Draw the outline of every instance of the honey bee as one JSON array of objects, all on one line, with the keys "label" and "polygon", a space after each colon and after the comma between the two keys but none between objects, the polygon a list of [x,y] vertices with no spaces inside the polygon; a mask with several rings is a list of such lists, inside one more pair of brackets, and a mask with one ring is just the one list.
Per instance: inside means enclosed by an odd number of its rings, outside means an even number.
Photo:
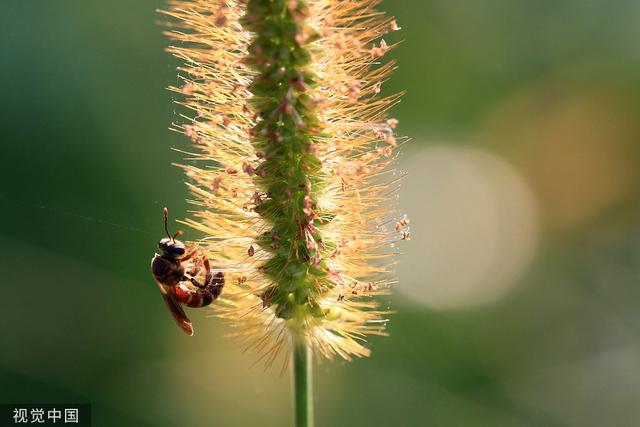
[{"label": "honey bee", "polygon": [[191,336],[193,335],[193,326],[183,310],[182,305],[190,307],[203,307],[211,304],[221,293],[225,281],[223,272],[213,273],[208,259],[203,249],[194,244],[188,247],[182,242],[175,238],[183,232],[178,231],[172,237],[168,230],[168,210],[164,207],[164,224],[167,237],[161,239],[158,245],[161,254],[156,253],[153,258],[151,264],[152,273],[166,304],[174,319],[184,332]]}]

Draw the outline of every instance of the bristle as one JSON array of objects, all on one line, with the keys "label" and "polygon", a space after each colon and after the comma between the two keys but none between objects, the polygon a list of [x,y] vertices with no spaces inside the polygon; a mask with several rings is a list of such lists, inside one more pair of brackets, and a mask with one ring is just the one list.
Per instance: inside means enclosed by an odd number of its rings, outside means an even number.
[{"label": "bristle", "polygon": [[384,334],[387,312],[380,310],[374,297],[386,294],[395,280],[389,271],[396,253],[395,242],[408,239],[408,221],[395,210],[400,177],[392,168],[398,148],[405,141],[395,135],[397,120],[387,118],[388,110],[399,101],[400,95],[378,96],[395,65],[391,62],[382,63],[385,54],[394,47],[381,37],[400,28],[394,20],[375,10],[376,0],[191,0],[175,0],[162,13],[170,17],[166,33],[175,43],[168,51],[185,62],[180,68],[182,84],[169,89],[184,96],[180,104],[193,112],[173,127],[193,142],[187,157],[196,161],[181,166],[187,175],[195,212],[185,223],[207,236],[198,243],[205,248],[216,269],[224,271],[228,282],[215,310],[239,329],[237,335],[258,351],[268,365],[291,343],[295,334],[305,334],[316,352],[330,359],[336,355],[348,359],[370,355],[364,341],[368,334]]}]

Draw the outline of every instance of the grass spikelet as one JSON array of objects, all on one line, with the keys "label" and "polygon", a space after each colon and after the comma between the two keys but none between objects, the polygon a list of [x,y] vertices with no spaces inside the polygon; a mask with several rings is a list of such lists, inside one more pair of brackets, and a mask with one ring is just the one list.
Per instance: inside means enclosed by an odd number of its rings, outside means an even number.
[{"label": "grass spikelet", "polygon": [[387,119],[387,112],[399,99],[399,95],[380,97],[381,88],[395,65],[384,61],[384,55],[395,46],[383,40],[386,33],[400,29],[394,20],[375,10],[376,0],[181,0],[168,3],[166,33],[174,43],[168,50],[182,60],[180,84],[170,90],[182,95],[179,103],[191,112],[173,127],[192,141],[184,168],[195,211],[185,223],[208,236],[200,242],[217,268],[227,275],[226,287],[215,312],[239,328],[237,334],[269,364],[285,349],[289,350],[301,338],[321,356],[346,358],[369,356],[364,337],[371,334],[384,334],[386,313],[373,298],[387,293],[394,280],[390,272],[397,241],[409,239],[408,221],[397,213],[395,205],[400,176],[391,168],[402,139],[395,136],[396,120]]}]

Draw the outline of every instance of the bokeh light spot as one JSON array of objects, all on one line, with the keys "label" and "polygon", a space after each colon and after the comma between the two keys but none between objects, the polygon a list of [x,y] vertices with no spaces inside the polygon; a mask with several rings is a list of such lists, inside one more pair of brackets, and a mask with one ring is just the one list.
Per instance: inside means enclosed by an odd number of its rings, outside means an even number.
[{"label": "bokeh light spot", "polygon": [[403,205],[412,220],[412,246],[404,257],[399,274],[401,291],[415,301],[433,308],[461,308],[495,301],[505,294],[517,281],[534,256],[538,238],[537,205],[530,189],[517,170],[501,158],[475,149],[444,146],[435,146],[406,154],[403,166],[409,173],[403,188]]}]

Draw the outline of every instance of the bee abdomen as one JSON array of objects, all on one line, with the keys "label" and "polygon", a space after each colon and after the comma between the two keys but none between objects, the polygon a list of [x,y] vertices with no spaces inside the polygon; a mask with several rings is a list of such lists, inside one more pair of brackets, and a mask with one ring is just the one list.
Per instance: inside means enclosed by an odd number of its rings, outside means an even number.
[{"label": "bee abdomen", "polygon": [[211,304],[214,300],[218,298],[224,285],[224,276],[222,272],[220,272],[213,276],[204,289],[192,289],[183,284],[178,285],[176,288],[176,295],[179,302],[192,308],[203,307]]}]

